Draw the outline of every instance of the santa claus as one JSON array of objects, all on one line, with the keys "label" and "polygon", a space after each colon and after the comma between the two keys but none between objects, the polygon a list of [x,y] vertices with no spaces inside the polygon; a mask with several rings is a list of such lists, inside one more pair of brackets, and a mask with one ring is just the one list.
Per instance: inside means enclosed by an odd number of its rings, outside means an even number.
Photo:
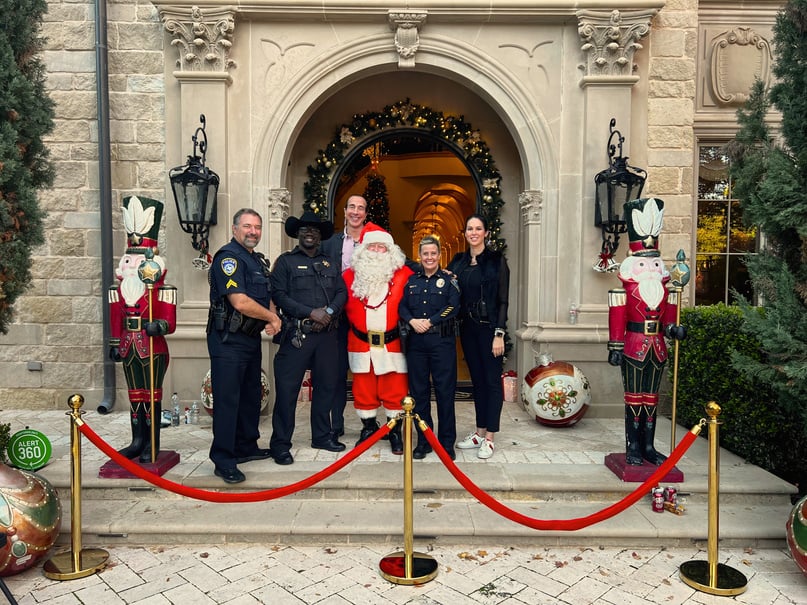
[{"label": "santa claus", "polygon": [[[367,223],[360,242],[353,253],[350,267],[343,275],[349,295],[345,310],[351,328],[348,334],[348,359],[353,378],[354,405],[363,425],[357,445],[371,436],[379,427],[376,417],[379,407],[384,407],[387,418],[393,418],[401,412],[401,402],[408,392],[406,360],[401,348],[401,339],[398,327],[399,314],[398,309],[408,277],[413,273],[405,264],[405,255],[394,242],[391,235],[376,225]],[[400,422],[388,436],[392,452],[399,455],[403,453],[403,446]]]}]

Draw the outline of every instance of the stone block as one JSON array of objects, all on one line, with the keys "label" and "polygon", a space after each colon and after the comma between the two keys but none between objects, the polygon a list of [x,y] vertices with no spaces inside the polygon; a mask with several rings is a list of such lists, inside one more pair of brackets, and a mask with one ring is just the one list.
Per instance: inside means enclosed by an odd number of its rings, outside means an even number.
[{"label": "stone block", "polygon": [[680,57],[684,55],[687,31],[682,30],[658,30],[653,32],[652,45],[651,50],[653,57]]},{"label": "stone block", "polygon": [[118,32],[118,37],[117,48],[120,50],[134,50],[138,51],[149,50],[156,50],[161,51],[163,48],[163,26],[159,23],[126,23],[117,26]]},{"label": "stone block", "polygon": [[102,342],[101,325],[81,325],[58,323],[46,325],[45,334],[45,343],[50,346],[71,345],[75,345],[79,343]]},{"label": "stone block", "polygon": [[[92,294],[92,281],[87,279],[53,279],[48,285],[48,292],[50,296],[86,296]],[[59,316],[54,316],[51,320],[59,321]]]},{"label": "stone block", "polygon": [[165,89],[164,81],[164,77],[159,74],[145,76],[133,75],[128,78],[128,86],[130,91],[138,93],[164,93]]},{"label": "stone block", "polygon": [[694,60],[689,58],[678,58],[656,57],[651,60],[649,77],[660,80],[690,81],[694,79],[696,74],[696,64]]},{"label": "stone block", "polygon": [[693,144],[693,138],[692,129],[684,126],[652,126],[648,128],[648,146],[651,148],[662,148],[669,149],[684,148],[691,149]]},{"label": "stone block", "polygon": [[[47,296],[27,296],[25,299],[25,305],[21,305],[17,311],[19,319],[24,322],[41,323],[47,323],[53,321],[68,321],[72,320],[72,305],[69,297],[49,295]],[[68,281],[66,280],[49,280],[49,286],[54,282]]]},{"label": "stone block", "polygon": [[65,119],[58,119],[54,121],[54,130],[48,137],[48,141],[65,142],[71,142],[90,141],[90,132],[89,127],[87,122],[83,120]]},{"label": "stone block", "polygon": [[94,72],[95,68],[95,52],[92,50],[69,51],[65,50],[58,50],[54,51],[44,51],[42,55],[47,70],[51,72],[86,73]]},{"label": "stone block", "polygon": [[693,122],[693,112],[694,106],[693,99],[650,99],[648,102],[648,126],[674,125],[683,126],[691,126]]},{"label": "stone block", "polygon": [[105,305],[105,298],[97,297],[81,297],[72,299],[72,316],[74,321],[84,324],[99,323],[103,321],[102,300]]},{"label": "stone block", "polygon": [[100,229],[100,218],[98,214],[86,212],[74,212],[65,214],[63,226],[66,228],[77,229]]},{"label": "stone block", "polygon": [[75,195],[75,190],[83,187],[88,184],[88,166],[87,162],[67,161],[54,162],[54,167],[56,172],[53,185],[54,188],[60,188],[72,190],[70,196]]},{"label": "stone block", "polygon": [[[41,342],[43,333],[43,328],[39,325],[14,323],[9,326],[7,334],[0,334],[0,351],[0,358],[8,353],[14,355],[13,359],[18,359],[21,351],[15,350],[18,348],[7,345],[15,344],[28,346],[37,344]],[[21,300],[25,300],[24,296]]]},{"label": "stone block", "polygon": [[50,95],[57,105],[56,113],[58,117],[64,116],[73,119],[80,119],[93,120],[97,118],[96,109],[96,96],[94,92],[90,91],[56,91]]},{"label": "stone block", "polygon": [[7,388],[39,388],[42,384],[42,372],[32,372],[27,370],[26,361],[17,362],[0,362],[0,384],[2,384]]},{"label": "stone block", "polygon": [[55,230],[46,234],[46,238],[48,245],[50,255],[54,256],[79,257],[85,255],[86,245],[86,234],[79,231]]}]

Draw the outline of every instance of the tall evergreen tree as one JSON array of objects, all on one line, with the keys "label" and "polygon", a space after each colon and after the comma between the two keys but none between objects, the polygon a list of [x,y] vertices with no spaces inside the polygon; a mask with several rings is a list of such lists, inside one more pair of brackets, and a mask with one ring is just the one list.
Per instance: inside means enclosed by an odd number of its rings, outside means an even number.
[{"label": "tall evergreen tree", "polygon": [[375,170],[370,170],[366,177],[368,182],[363,194],[363,197],[367,200],[368,206],[367,212],[369,220],[389,231],[389,205],[388,192],[384,180],[386,178]]},{"label": "tall evergreen tree", "polygon": [[43,213],[37,199],[37,190],[49,186],[53,180],[53,170],[42,138],[53,129],[54,107],[45,90],[45,69],[38,54],[42,47],[43,40],[39,35],[42,18],[47,9],[46,0],[0,0],[0,13],[3,17],[0,27],[0,333],[7,333],[15,301],[31,282],[31,249],[43,242]]},{"label": "tall evergreen tree", "polygon": [[[773,70],[778,82],[767,93],[760,81],[755,84],[749,102],[737,115],[742,129],[729,147],[734,183],[734,196],[740,199],[744,220],[759,227],[764,237],[764,246],[758,255],[750,255],[747,260],[749,272],[761,308],[753,308],[748,301],[739,300],[746,317],[745,327],[759,339],[765,355],[761,362],[736,354],[732,357],[735,366],[748,375],[772,387],[778,401],[759,403],[774,407],[774,412],[793,418],[801,418],[807,428],[807,279],[807,96],[804,92],[807,81],[807,0],[790,0],[778,15],[774,31],[775,62]],[[777,141],[765,121],[771,105],[782,113],[781,141]]]}]

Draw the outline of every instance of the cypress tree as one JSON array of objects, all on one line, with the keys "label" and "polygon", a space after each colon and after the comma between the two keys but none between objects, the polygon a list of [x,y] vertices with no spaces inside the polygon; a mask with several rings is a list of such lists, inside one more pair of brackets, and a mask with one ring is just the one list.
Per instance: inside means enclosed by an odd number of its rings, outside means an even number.
[{"label": "cypress tree", "polygon": [[0,27],[0,333],[7,333],[12,317],[13,305],[31,282],[31,256],[32,248],[43,243],[43,212],[37,200],[37,190],[50,186],[53,180],[53,169],[42,137],[53,129],[54,104],[45,92],[45,69],[39,55],[43,42],[39,34],[43,15],[47,9],[46,0],[0,0],[0,13],[3,17]]},{"label": "cypress tree", "polygon": [[[732,359],[736,368],[752,378],[770,386],[776,395],[776,401],[760,401],[774,413],[788,419],[800,419],[804,428],[802,438],[807,439],[807,324],[807,99],[804,92],[807,81],[807,0],[790,0],[777,15],[773,41],[775,56],[773,71],[777,80],[768,92],[759,81],[754,86],[748,104],[737,113],[741,129],[729,148],[734,182],[734,196],[740,199],[744,221],[759,227],[765,240],[760,253],[747,258],[749,273],[760,307],[752,307],[749,301],[738,299],[745,315],[745,328],[760,341],[764,355],[761,360],[734,353]],[[782,114],[781,138],[777,139],[765,119],[772,106]]]}]

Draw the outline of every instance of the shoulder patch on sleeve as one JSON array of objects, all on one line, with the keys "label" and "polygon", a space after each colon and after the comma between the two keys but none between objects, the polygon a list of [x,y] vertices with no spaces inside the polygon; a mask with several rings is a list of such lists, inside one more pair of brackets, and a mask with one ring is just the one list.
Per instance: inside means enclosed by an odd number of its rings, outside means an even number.
[{"label": "shoulder patch on sleeve", "polygon": [[229,276],[233,275],[236,271],[238,267],[238,263],[236,259],[232,257],[226,257],[221,260],[220,266],[222,270],[225,275]]}]

